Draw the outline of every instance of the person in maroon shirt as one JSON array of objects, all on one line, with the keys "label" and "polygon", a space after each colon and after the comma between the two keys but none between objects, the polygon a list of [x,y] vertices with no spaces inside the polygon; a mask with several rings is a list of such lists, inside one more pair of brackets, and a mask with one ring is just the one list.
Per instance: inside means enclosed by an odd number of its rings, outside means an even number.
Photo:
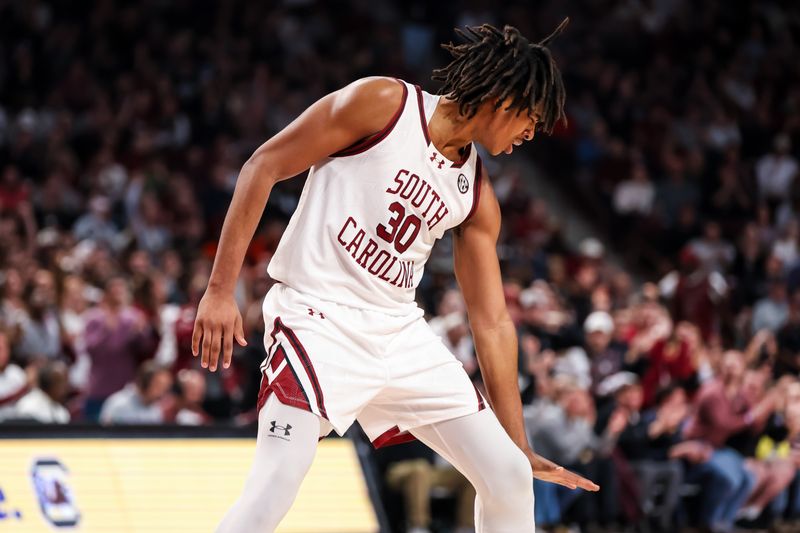
[{"label": "person in maroon shirt", "polygon": [[117,277],[107,281],[105,295],[102,304],[87,311],[85,317],[84,339],[86,350],[91,360],[91,366],[84,414],[87,420],[96,421],[103,403],[107,398],[133,380],[143,355],[153,353],[151,328],[144,314],[130,304],[131,299],[130,290],[124,278]]},{"label": "person in maroon shirt", "polygon": [[686,321],[696,325],[699,329],[704,341],[708,341],[713,335],[718,333],[720,328],[719,309],[727,293],[727,285],[724,278],[719,272],[712,270],[702,263],[695,250],[687,245],[681,250],[679,258],[680,263],[678,271],[669,274],[662,282],[666,289],[671,314],[675,322]]},{"label": "person in maroon shirt", "polygon": [[644,406],[653,406],[657,391],[671,385],[684,385],[696,372],[690,333],[683,323],[676,327],[673,334],[668,338],[657,341],[649,351],[649,364],[642,378],[642,385],[644,396]]},{"label": "person in maroon shirt", "polygon": [[672,452],[672,457],[685,459],[690,463],[687,473],[687,480],[701,483],[703,487],[703,500],[701,510],[701,522],[713,531],[728,531],[732,528],[737,512],[748,497],[754,486],[755,480],[754,474],[745,468],[745,459],[739,452],[725,445],[731,436],[749,428],[756,430],[762,426],[774,407],[777,392],[773,390],[755,405],[750,405],[742,391],[742,385],[745,369],[745,360],[743,354],[737,351],[729,351],[724,354],[719,376],[703,385],[697,396],[695,413],[685,429],[685,437],[690,440],[675,447]]}]

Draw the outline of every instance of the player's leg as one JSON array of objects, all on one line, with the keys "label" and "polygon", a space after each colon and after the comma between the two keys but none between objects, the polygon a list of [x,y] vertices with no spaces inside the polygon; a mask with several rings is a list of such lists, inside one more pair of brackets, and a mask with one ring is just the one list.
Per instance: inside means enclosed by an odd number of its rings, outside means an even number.
[{"label": "player's leg", "polygon": [[485,409],[473,414],[411,429],[411,433],[450,462],[473,484],[477,494],[475,505],[475,525],[477,533],[522,533],[534,531],[534,501],[531,465],[525,455],[511,440],[491,410]]},{"label": "player's leg", "polygon": [[257,443],[254,461],[240,496],[226,514],[216,531],[220,533],[269,533],[275,530],[278,524],[288,511],[313,460],[321,430],[321,420],[316,414],[280,403],[275,395],[271,395],[259,414]]}]

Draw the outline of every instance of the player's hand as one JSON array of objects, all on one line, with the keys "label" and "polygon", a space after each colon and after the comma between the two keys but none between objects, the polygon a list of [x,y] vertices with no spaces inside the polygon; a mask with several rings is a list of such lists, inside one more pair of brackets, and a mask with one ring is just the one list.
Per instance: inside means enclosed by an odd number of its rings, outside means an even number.
[{"label": "player's hand", "polygon": [[599,486],[591,481],[575,473],[571,472],[528,449],[525,452],[531,464],[533,472],[533,476],[537,479],[562,485],[571,489],[580,488],[585,490],[594,492],[599,490]]},{"label": "player's hand", "polygon": [[201,354],[201,366],[213,372],[217,369],[221,349],[223,355],[222,364],[224,368],[229,368],[233,350],[233,338],[242,346],[248,345],[244,337],[242,316],[232,295],[218,293],[207,290],[199,304],[194,326],[192,338],[192,353],[196,357]]}]

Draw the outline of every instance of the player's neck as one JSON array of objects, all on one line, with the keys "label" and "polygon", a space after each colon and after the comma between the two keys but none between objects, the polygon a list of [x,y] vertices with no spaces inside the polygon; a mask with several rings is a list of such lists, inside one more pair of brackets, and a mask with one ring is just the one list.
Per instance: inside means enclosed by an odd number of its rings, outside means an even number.
[{"label": "player's neck", "polygon": [[458,104],[442,96],[428,124],[428,130],[432,143],[441,154],[454,161],[460,159],[460,151],[474,139],[475,121],[468,119],[459,113]]}]

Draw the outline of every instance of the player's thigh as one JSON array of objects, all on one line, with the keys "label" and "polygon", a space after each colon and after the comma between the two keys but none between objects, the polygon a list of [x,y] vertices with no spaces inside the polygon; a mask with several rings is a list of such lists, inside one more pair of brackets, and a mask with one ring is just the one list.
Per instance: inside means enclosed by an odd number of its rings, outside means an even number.
[{"label": "player's thigh", "polygon": [[387,376],[386,383],[378,395],[359,413],[358,420],[370,439],[376,447],[389,443],[400,443],[409,429],[467,416],[486,408],[486,403],[470,379],[462,365],[430,330],[429,326],[421,320],[405,331],[400,341],[393,343],[386,362]]}]

